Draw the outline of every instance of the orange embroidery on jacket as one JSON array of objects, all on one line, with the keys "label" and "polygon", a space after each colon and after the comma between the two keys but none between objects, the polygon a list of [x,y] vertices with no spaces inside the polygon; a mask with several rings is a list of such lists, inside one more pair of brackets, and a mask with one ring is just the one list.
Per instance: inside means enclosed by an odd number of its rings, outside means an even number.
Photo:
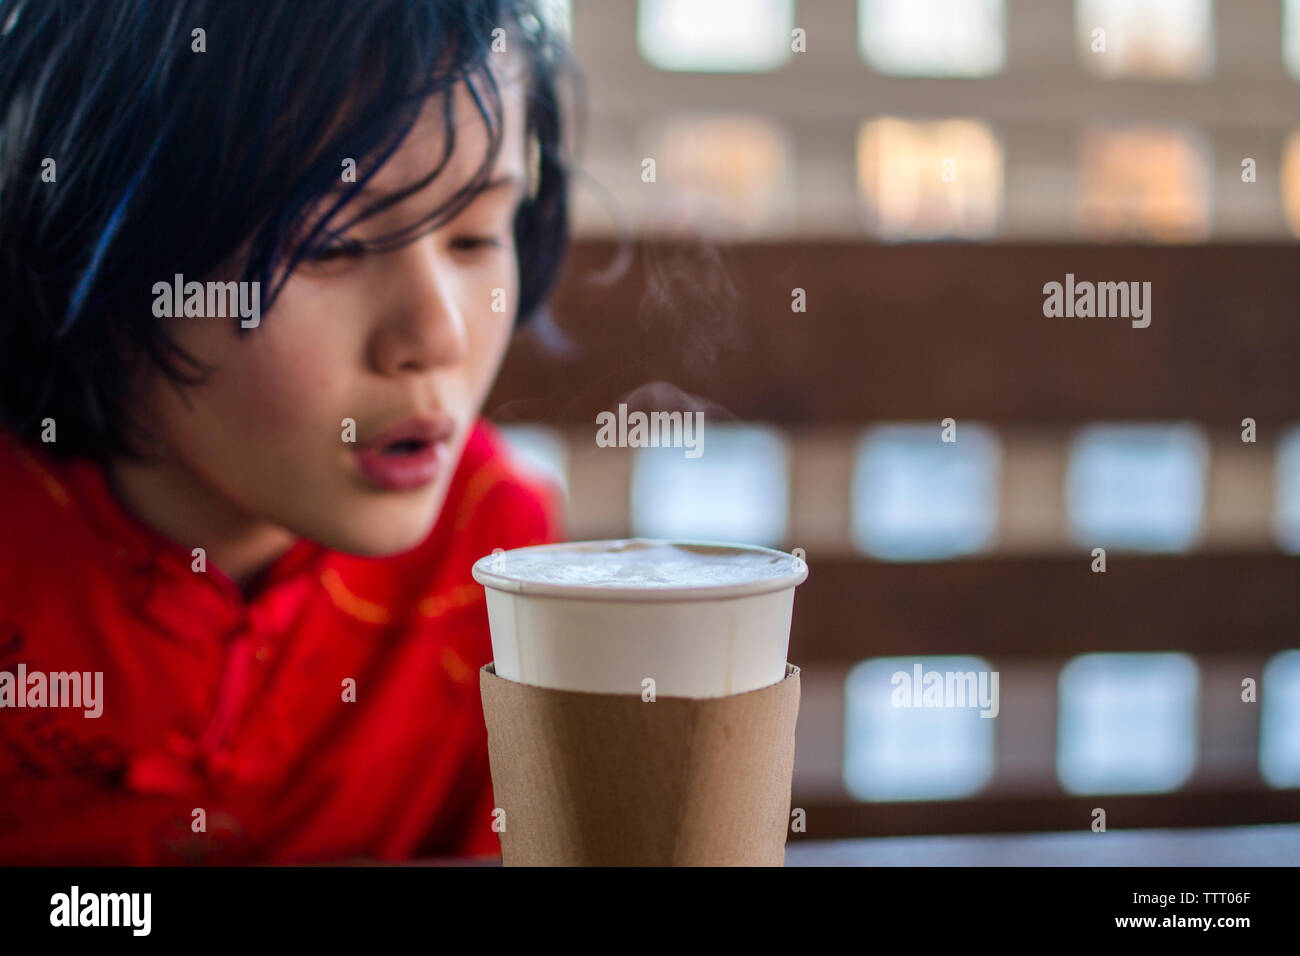
[{"label": "orange embroidery on jacket", "polygon": [[381,606],[357,596],[347,588],[337,570],[328,567],[320,573],[320,580],[334,604],[341,610],[357,619],[370,624],[380,625],[389,623],[391,616],[390,612]]},{"label": "orange embroidery on jacket", "polygon": [[60,507],[66,507],[71,499],[64,486],[24,448],[16,439],[10,438],[11,443],[19,459],[27,470],[33,474]]},{"label": "orange embroidery on jacket", "polygon": [[474,679],[474,671],[465,662],[463,658],[450,646],[445,646],[442,650],[442,663],[445,670],[454,681],[461,684],[468,684]]},{"label": "orange embroidery on jacket", "polygon": [[419,602],[418,609],[421,614],[428,617],[436,617],[455,609],[468,605],[484,598],[483,588],[476,584],[462,584],[449,589],[446,593],[430,595]]},{"label": "orange embroidery on jacket", "polygon": [[504,481],[507,476],[506,470],[498,461],[490,460],[478,469],[467,482],[466,490],[458,511],[453,528],[458,531],[464,528],[481,502],[491,490]]}]

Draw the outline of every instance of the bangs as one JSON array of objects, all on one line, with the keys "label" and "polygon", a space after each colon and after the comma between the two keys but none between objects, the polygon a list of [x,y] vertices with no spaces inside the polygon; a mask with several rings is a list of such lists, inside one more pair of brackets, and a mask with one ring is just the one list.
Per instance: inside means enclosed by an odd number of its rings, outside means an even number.
[{"label": "bangs", "polygon": [[[368,31],[340,31],[333,35],[339,46],[313,64],[356,63],[356,71],[332,69],[330,81],[345,86],[317,87],[310,76],[293,85],[299,102],[282,116],[295,129],[280,142],[300,143],[303,149],[281,153],[260,169],[293,169],[296,157],[309,157],[297,171],[296,185],[278,196],[277,212],[252,243],[252,253],[242,269],[244,279],[262,281],[271,304],[297,265],[354,226],[402,202],[444,174],[457,148],[457,130],[463,118],[457,115],[455,90],[464,84],[476,115],[487,133],[487,148],[472,176],[448,200],[410,226],[357,244],[376,251],[398,247],[454,218],[485,187],[501,148],[504,108],[492,44],[499,22],[494,18],[458,21],[450,31],[435,15],[437,8],[397,4],[368,23]],[[398,190],[364,205],[357,201],[375,175],[402,146],[430,104],[441,119],[441,152],[430,158],[428,172]],[[353,175],[345,181],[342,176],[344,162],[351,161]],[[523,39],[515,29],[513,41]]]}]

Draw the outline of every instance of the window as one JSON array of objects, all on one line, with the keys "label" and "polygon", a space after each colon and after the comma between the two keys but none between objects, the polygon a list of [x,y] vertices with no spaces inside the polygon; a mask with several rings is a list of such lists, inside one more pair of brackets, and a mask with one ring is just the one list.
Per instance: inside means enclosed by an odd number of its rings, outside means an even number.
[{"label": "window", "polygon": [[662,70],[700,72],[755,72],[772,70],[782,65],[791,54],[793,22],[793,0],[638,0],[637,44],[644,58],[652,65]]},{"label": "window", "polygon": [[538,11],[552,29],[557,31],[567,38],[572,36],[572,0],[538,0]]},{"label": "window", "polygon": [[1076,37],[1080,56],[1091,71],[1105,77],[1134,77],[1176,79],[1195,79],[1209,76],[1214,66],[1213,9],[1211,0],[1075,0]]},{"label": "window", "polygon": [[989,546],[997,529],[1000,450],[994,434],[977,425],[963,423],[956,426],[956,442],[943,442],[939,423],[932,425],[891,425],[875,427],[865,434],[857,452],[852,489],[853,535],[858,548],[870,556],[896,560],[934,560],[973,553]]},{"label": "window", "polygon": [[1300,426],[1292,426],[1283,433],[1279,441],[1275,466],[1274,519],[1274,533],[1281,547],[1290,554],[1300,554]]},{"label": "window", "polygon": [[857,171],[867,228],[882,239],[978,238],[993,235],[998,227],[1003,201],[1003,159],[1001,146],[987,125],[976,120],[910,121],[888,117],[863,122],[857,140]]},{"label": "window", "polygon": [[1165,241],[1193,241],[1206,239],[1210,226],[1211,171],[1208,145],[1199,133],[1159,126],[1136,125],[1086,129],[1082,139],[1079,162],[1078,216],[1080,229],[1088,236]]},{"label": "window", "polygon": [[1072,536],[1083,547],[1112,547],[1144,551],[1184,551],[1193,544],[1201,528],[1207,447],[1201,431],[1191,425],[1108,425],[1085,428],[1073,441],[1067,468],[1067,509]]},{"label": "window", "polygon": [[544,426],[524,425],[500,425],[499,429],[518,463],[526,470],[546,481],[553,483],[566,497],[568,490],[568,460],[567,451],[563,438],[553,429]]},{"label": "window", "polygon": [[649,228],[683,228],[699,233],[729,236],[778,232],[791,220],[793,191],[789,142],[778,127],[763,118],[742,115],[702,116],[682,115],[658,124],[648,130],[642,155],[656,159],[656,183],[641,190],[640,222]]},{"label": "window", "polygon": [[1300,787],[1300,713],[1300,650],[1290,650],[1274,656],[1264,670],[1260,690],[1261,721],[1260,726],[1260,772],[1272,787]]},{"label": "window", "polygon": [[1289,73],[1295,78],[1300,79],[1300,3],[1295,0],[1284,0],[1283,7],[1283,27],[1282,34],[1283,58]]},{"label": "window", "polygon": [[[995,755],[994,719],[979,716],[982,709],[964,698],[973,685],[978,699],[981,673],[985,690],[992,691],[990,664],[977,657],[947,656],[939,657],[876,658],[862,662],[849,671],[845,685],[845,729],[844,784],[849,793],[858,800],[881,801],[964,798],[978,792],[992,779]],[[924,694],[931,674],[939,674],[943,694],[935,694],[927,706]],[[915,687],[919,671],[921,685]]]},{"label": "window", "polygon": [[859,48],[864,61],[881,72],[899,75],[972,77],[992,74],[1002,70],[1005,56],[1005,0],[858,0]]},{"label": "window", "polygon": [[1191,776],[1196,760],[1199,673],[1188,655],[1173,653],[1147,654],[1108,653],[1083,655],[1072,660],[1063,669],[1059,680],[1057,774],[1064,788],[1074,794],[1165,792],[1180,787]]},{"label": "window", "polygon": [[698,457],[689,458],[684,447],[637,448],[633,463],[631,499],[631,524],[635,535],[653,538],[777,545],[785,536],[788,507],[788,453],[782,436],[769,429],[755,426],[709,425],[699,433]]},{"label": "window", "polygon": [[1300,131],[1295,131],[1288,136],[1284,148],[1282,161],[1281,180],[1284,207],[1289,227],[1293,235],[1300,237]]}]

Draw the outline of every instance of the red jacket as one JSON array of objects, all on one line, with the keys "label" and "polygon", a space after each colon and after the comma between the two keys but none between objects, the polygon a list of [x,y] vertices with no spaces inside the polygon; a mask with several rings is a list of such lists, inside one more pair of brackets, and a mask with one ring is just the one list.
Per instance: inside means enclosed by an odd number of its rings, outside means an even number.
[{"label": "red jacket", "polygon": [[[498,853],[478,676],[491,651],[483,589],[470,577],[471,562],[499,547],[506,549],[558,539],[553,491],[520,476],[493,430],[480,423],[468,441],[436,527],[416,550],[385,559],[353,557],[302,540],[270,567],[255,597],[248,601],[220,570],[192,571],[190,551],[150,531],[117,503],[100,470],[88,462],[55,463],[40,450],[0,433],[0,672],[56,672],[103,672],[102,716],[86,717],[82,708],[0,708],[0,864],[280,863]],[[355,679],[355,702],[343,702],[343,681]]]}]

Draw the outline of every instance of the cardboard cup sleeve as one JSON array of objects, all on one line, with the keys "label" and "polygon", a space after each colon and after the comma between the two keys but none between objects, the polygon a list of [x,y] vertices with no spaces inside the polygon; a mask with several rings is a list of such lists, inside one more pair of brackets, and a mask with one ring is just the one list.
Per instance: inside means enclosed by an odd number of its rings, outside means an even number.
[{"label": "cardboard cup sleeve", "polygon": [[490,663],[479,672],[495,797],[504,865],[782,865],[789,825],[796,722],[800,694],[799,669],[787,663],[783,681],[754,691],[716,698],[663,697],[644,702],[639,694],[604,694],[554,690],[502,679]]}]

